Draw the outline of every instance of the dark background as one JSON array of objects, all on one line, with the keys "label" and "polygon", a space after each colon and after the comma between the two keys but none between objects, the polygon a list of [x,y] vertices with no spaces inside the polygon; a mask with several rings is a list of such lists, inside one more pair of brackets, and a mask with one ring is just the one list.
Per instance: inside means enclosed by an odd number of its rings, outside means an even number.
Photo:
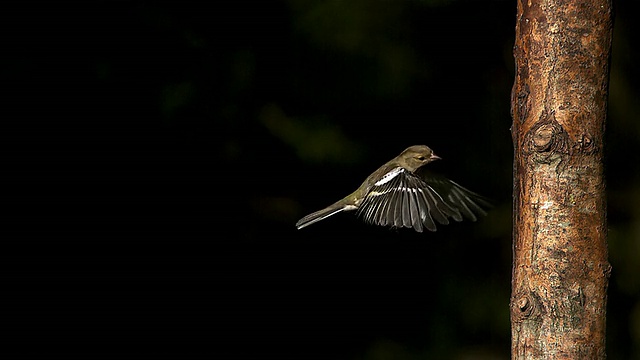
[{"label": "dark background", "polygon": [[[510,91],[514,77],[512,52],[516,7],[513,1],[289,1],[167,2],[99,1],[76,3],[27,3],[2,12],[3,123],[9,127],[4,175],[7,207],[3,278],[7,351],[13,356],[63,355],[67,357],[159,357],[387,359],[508,359],[510,343],[509,305],[511,265],[511,182]],[[640,359],[640,203],[638,27],[630,2],[617,2],[606,143],[610,261],[613,267],[608,302],[607,351],[611,359]],[[303,230],[295,230],[296,220],[349,194],[372,171],[410,145],[429,144],[444,160],[429,167],[495,200],[496,208],[482,220],[439,227],[438,233],[419,233],[363,225],[353,214],[340,214]]]}]

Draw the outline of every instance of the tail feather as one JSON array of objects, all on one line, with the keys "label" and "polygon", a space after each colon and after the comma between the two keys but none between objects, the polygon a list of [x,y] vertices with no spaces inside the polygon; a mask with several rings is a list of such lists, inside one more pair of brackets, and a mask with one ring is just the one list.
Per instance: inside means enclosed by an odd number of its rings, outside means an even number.
[{"label": "tail feather", "polygon": [[299,220],[296,224],[297,229],[301,229],[324,219],[330,216],[348,209],[348,206],[345,206],[344,203],[338,202],[328,207],[310,214],[306,216]]}]

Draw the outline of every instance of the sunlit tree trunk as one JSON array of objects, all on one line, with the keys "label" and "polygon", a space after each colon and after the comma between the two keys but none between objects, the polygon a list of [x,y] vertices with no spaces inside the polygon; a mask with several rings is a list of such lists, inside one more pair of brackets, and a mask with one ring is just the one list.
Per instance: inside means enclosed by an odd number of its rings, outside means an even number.
[{"label": "sunlit tree trunk", "polygon": [[516,76],[512,94],[512,134],[514,146],[514,259],[512,279],[511,314],[513,359],[605,359],[605,320],[606,292],[610,268],[607,258],[605,185],[603,175],[603,141],[608,85],[608,68],[612,30],[611,0],[519,0],[514,51],[516,63]]}]

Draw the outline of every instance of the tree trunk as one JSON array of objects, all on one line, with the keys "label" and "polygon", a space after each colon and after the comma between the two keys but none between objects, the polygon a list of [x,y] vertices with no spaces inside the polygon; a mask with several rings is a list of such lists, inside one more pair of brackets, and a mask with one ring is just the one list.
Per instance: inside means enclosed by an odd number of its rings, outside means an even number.
[{"label": "tree trunk", "polygon": [[607,260],[605,187],[603,175],[603,146],[608,84],[608,68],[612,31],[611,0],[519,0],[514,51],[516,63],[516,76],[511,99],[513,124],[512,133],[514,148],[514,258],[511,301],[512,359],[605,359],[605,322],[606,290],[611,267]]}]

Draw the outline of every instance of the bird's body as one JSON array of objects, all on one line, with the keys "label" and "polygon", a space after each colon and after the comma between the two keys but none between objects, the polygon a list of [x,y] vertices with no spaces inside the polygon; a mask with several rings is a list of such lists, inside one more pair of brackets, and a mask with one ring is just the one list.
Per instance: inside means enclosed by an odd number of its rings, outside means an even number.
[{"label": "bird's body", "polygon": [[477,220],[476,213],[483,215],[487,213],[483,208],[490,204],[481,196],[443,177],[425,173],[421,170],[424,165],[439,159],[428,146],[419,145],[408,148],[395,158],[384,164],[367,178],[357,190],[328,207],[303,217],[295,226],[300,229],[343,211],[356,211],[368,223],[385,226],[413,228],[420,233],[425,227],[434,232],[436,228],[434,220],[441,224],[449,224],[449,218],[462,222],[462,214],[473,221]]}]

